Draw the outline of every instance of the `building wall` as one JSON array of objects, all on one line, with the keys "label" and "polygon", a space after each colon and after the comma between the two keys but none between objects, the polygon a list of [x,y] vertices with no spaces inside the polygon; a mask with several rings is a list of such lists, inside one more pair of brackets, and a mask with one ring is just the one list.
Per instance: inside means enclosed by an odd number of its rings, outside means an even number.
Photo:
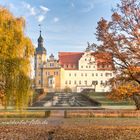
[{"label": "building wall", "polygon": [[[93,55],[92,56],[90,52],[85,52],[79,60],[78,63],[78,65],[72,70],[61,67],[60,66],[57,60],[46,59],[46,55],[44,54],[41,55],[39,54],[35,56],[35,83],[36,89],[38,89],[43,88],[45,92],[56,91],[62,91],[67,87],[71,88],[74,92],[79,92],[83,89],[86,88],[90,88],[95,89],[96,92],[106,92],[110,90],[110,88],[108,84],[109,79],[112,78],[113,78],[114,74],[113,70],[99,70],[97,64],[96,60]],[[54,85],[51,87],[49,87],[49,82],[48,84],[49,78],[52,78],[54,81]],[[96,83],[97,85],[94,84]]]},{"label": "building wall", "polygon": [[108,84],[109,79],[113,77],[114,76],[113,71],[114,70],[96,70],[98,69],[95,57],[90,53],[92,52],[85,52],[80,59],[78,63],[78,69],[72,70],[67,70],[69,69],[63,70],[63,77],[61,81],[61,85],[62,89],[68,87],[72,89],[72,91],[76,91],[80,92],[82,89],[86,88],[90,88],[95,89],[96,92],[105,92],[110,90],[110,88]]},{"label": "building wall", "polygon": [[[51,91],[54,90],[52,91],[56,90],[60,90],[60,69],[58,65],[58,62],[56,61],[47,61],[46,56],[47,55],[42,54],[39,54],[35,55],[35,83],[36,89],[41,89],[43,88],[45,92],[48,92],[50,89]],[[55,80],[55,86],[53,88],[55,89],[52,89],[52,88],[48,86],[48,79],[49,77],[53,77]]]},{"label": "building wall", "polygon": [[[64,74],[63,79],[62,83],[61,81],[62,87],[62,88],[69,87],[74,91],[77,91],[77,89],[89,88],[93,88],[94,89],[95,87],[96,92],[102,92],[109,91],[109,86],[107,86],[108,82],[109,79],[113,77],[113,72],[111,71],[96,71],[86,70],[88,71],[84,70],[65,70],[63,76]],[[94,86],[94,82],[97,81],[97,83],[96,87]]]},{"label": "building wall", "polygon": [[97,70],[97,65],[95,61],[95,58],[92,56],[91,56],[90,52],[85,52],[85,54],[80,58],[79,63],[79,70]]},{"label": "building wall", "polygon": [[[55,68],[44,68],[43,71],[43,87],[45,91],[45,92],[52,91],[59,91],[60,89],[60,85],[61,81],[60,83],[60,77],[61,69]],[[54,81],[54,87],[49,87],[49,83],[48,82],[49,78],[50,78],[53,77]]]},{"label": "building wall", "polygon": [[43,67],[43,63],[47,62],[46,61],[46,55],[44,54],[35,54],[35,69],[34,67],[35,71],[35,85],[37,89],[43,88],[42,87],[42,78],[43,74],[42,76],[42,71],[41,67]]}]

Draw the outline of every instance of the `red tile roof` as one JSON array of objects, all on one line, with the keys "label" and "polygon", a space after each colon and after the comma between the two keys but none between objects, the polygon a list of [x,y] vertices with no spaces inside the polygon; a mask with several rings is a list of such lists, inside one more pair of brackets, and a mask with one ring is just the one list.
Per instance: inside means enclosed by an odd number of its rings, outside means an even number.
[{"label": "red tile roof", "polygon": [[80,52],[59,52],[59,62],[62,67],[64,67],[64,65],[68,66],[66,65],[70,66],[68,65],[72,66],[68,68],[67,67],[64,69],[71,69],[69,70],[78,69],[78,62],[80,58],[81,58],[84,53]]},{"label": "red tile roof", "polygon": [[[78,69],[78,62],[84,53],[85,52],[59,52],[59,62],[62,67],[68,70],[74,70]],[[94,52],[90,54],[93,55],[95,58],[97,65],[97,66],[101,66],[101,65],[104,67],[100,68],[102,67],[98,67],[98,70],[110,70],[114,69],[113,64],[112,55],[110,53],[104,52]],[[113,67],[108,67],[108,68],[104,65],[110,65]]]}]

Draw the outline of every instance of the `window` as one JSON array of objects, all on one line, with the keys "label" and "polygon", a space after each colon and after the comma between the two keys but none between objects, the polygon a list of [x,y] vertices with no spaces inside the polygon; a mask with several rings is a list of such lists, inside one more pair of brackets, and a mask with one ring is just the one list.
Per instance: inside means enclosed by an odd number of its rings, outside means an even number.
[{"label": "window", "polygon": [[41,84],[41,81],[39,79],[39,84]]},{"label": "window", "polygon": [[50,75],[50,72],[48,72],[48,75]]},{"label": "window", "polygon": [[91,66],[88,67],[91,68]]},{"label": "window", "polygon": [[98,76],[98,73],[96,73],[96,76]]},{"label": "window", "polygon": [[93,78],[94,77],[94,73],[92,73]]},{"label": "window", "polygon": [[112,76],[112,73],[106,73],[105,75],[107,76],[105,77]]},{"label": "window", "polygon": [[87,81],[85,81],[85,85],[87,85]]},{"label": "window", "polygon": [[81,81],[79,81],[79,85],[81,85]]},{"label": "window", "polygon": [[88,68],[88,66],[85,67]]},{"label": "window", "polygon": [[85,73],[85,76],[87,76],[87,73]]},{"label": "window", "polygon": [[65,84],[67,84],[67,81],[65,81]]},{"label": "window", "polygon": [[98,81],[92,81],[93,86],[94,85],[97,85],[98,83]]},{"label": "window", "polygon": [[87,61],[87,59],[84,60]]},{"label": "window", "polygon": [[71,73],[69,73],[69,76],[71,76]]},{"label": "window", "polygon": [[52,85],[53,84],[53,80],[51,78],[50,80],[50,84]]},{"label": "window", "polygon": [[54,63],[50,63],[50,67],[53,67],[54,65]]},{"label": "window", "polygon": [[81,73],[81,76],[83,76],[83,73]]},{"label": "window", "polygon": [[58,75],[58,71],[56,71],[55,70],[54,75]]},{"label": "window", "polygon": [[69,84],[71,84],[71,81],[69,81]]},{"label": "window", "polygon": [[75,76],[76,78],[76,73],[74,74]]},{"label": "window", "polygon": [[103,81],[101,81],[100,84],[103,85]]},{"label": "window", "polygon": [[101,73],[101,76],[103,76],[103,73]]},{"label": "window", "polygon": [[76,81],[74,83],[76,86]]},{"label": "window", "polygon": [[80,67],[83,68],[83,66]]}]

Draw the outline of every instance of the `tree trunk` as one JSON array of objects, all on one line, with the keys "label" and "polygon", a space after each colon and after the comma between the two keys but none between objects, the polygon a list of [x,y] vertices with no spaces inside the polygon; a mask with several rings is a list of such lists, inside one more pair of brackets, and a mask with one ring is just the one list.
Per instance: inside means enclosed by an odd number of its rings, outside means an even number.
[{"label": "tree trunk", "polygon": [[133,93],[133,99],[135,103],[137,111],[138,110],[140,110],[140,93]]}]

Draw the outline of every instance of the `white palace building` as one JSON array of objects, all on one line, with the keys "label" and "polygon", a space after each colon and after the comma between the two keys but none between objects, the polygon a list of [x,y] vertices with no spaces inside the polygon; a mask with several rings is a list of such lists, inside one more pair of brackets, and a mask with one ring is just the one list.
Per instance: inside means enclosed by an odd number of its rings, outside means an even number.
[{"label": "white palace building", "polygon": [[59,52],[57,61],[52,54],[48,57],[46,50],[43,45],[43,39],[40,32],[40,35],[38,39],[38,47],[36,48],[35,57],[35,87],[38,91],[38,89],[42,89],[46,92],[53,92],[51,91],[59,92],[63,91],[67,88],[71,89],[74,92],[80,92],[84,89],[92,89],[96,91],[97,92],[106,92],[110,90],[110,88],[108,84],[109,79],[113,78],[114,74],[114,66],[113,61],[112,54],[111,54],[107,52],[96,51],[92,51],[92,50],[89,45],[85,52]]}]

